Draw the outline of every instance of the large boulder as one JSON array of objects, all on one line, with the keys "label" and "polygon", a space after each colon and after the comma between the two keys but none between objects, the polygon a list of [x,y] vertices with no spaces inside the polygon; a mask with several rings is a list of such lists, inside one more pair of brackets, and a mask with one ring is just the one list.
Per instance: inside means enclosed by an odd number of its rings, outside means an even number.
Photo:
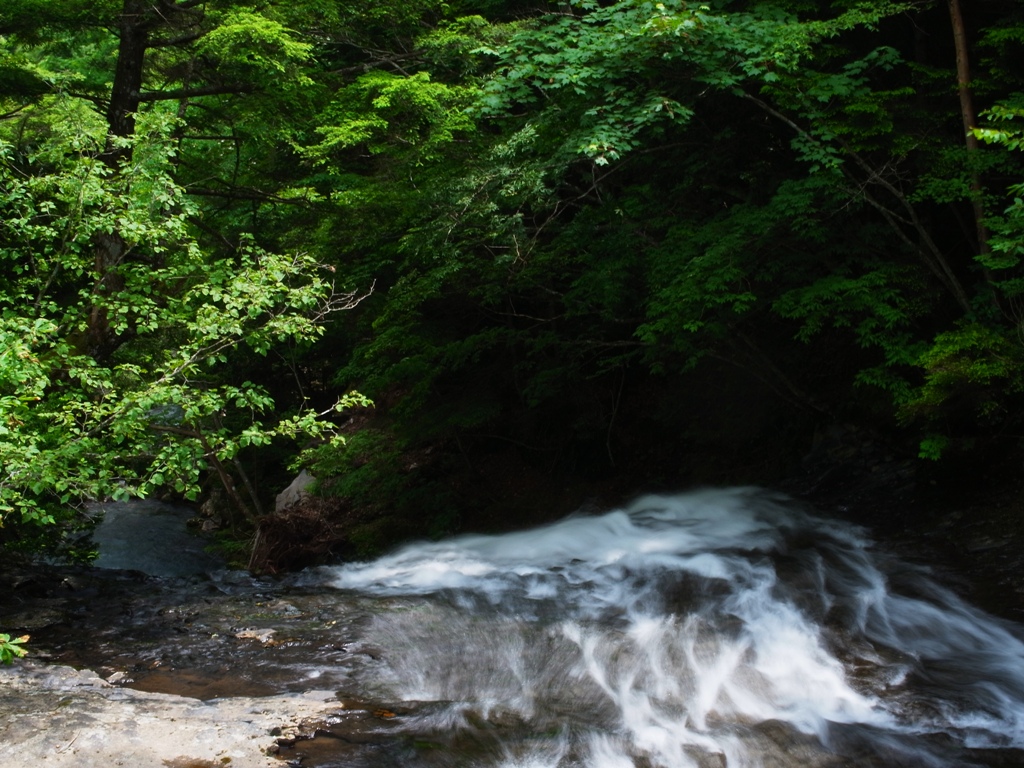
[{"label": "large boulder", "polygon": [[315,477],[302,470],[299,474],[281,493],[277,495],[275,503],[275,512],[281,512],[295,505],[310,495],[310,488],[316,481]]}]

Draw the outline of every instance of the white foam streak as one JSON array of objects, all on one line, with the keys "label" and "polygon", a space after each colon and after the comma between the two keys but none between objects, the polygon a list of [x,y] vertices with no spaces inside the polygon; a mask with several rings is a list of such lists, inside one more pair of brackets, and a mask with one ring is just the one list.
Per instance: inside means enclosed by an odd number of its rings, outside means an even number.
[{"label": "white foam streak", "polygon": [[[946,765],[945,756],[914,736],[943,731],[966,746],[1024,746],[1024,647],[1017,629],[980,613],[908,566],[887,573],[888,561],[875,557],[863,532],[854,526],[816,519],[748,489],[641,498],[628,508],[598,516],[576,517],[539,529],[500,536],[472,536],[412,546],[370,563],[348,565],[327,571],[334,586],[369,595],[423,597],[423,608],[380,614],[370,633],[384,646],[388,672],[382,679],[396,696],[410,700],[459,701],[488,713],[508,710],[537,730],[554,727],[564,734],[546,746],[495,764],[507,768],[551,768],[581,764],[598,768],[699,766],[711,755],[731,766],[759,766],[758,750],[781,748],[772,722],[817,740],[827,756],[841,724],[876,736],[878,750],[898,753],[907,764]],[[900,574],[911,594],[894,591],[893,574]]]},{"label": "white foam streak", "polygon": [[720,563],[707,552],[739,544],[750,550],[771,548],[778,537],[770,520],[759,520],[757,513],[743,506],[744,491],[695,493],[685,507],[666,505],[660,497],[648,497],[637,502],[629,511],[614,511],[598,517],[573,517],[546,527],[500,536],[465,536],[443,542],[419,544],[369,563],[355,564],[336,569],[334,583],[341,588],[368,590],[380,594],[425,594],[444,589],[471,589],[499,596],[513,587],[507,576],[550,576],[553,569],[565,569],[562,577],[566,584],[582,583],[601,570],[618,565],[683,567],[717,578],[726,577]]}]

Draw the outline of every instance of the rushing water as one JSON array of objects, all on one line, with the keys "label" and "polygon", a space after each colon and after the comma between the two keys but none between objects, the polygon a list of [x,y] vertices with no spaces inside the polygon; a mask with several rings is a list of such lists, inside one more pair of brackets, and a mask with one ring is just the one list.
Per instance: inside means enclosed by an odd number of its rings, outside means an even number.
[{"label": "rushing water", "polygon": [[[194,681],[211,696],[229,695],[239,684],[214,685],[218,675],[246,676],[261,691],[335,688],[345,706],[312,743],[295,746],[304,767],[661,768],[764,766],[940,766],[1024,764],[1024,646],[1022,628],[981,613],[932,580],[925,570],[877,552],[863,530],[842,522],[821,519],[762,492],[738,489],[641,498],[625,509],[571,518],[536,530],[412,545],[372,562],[315,569],[282,586],[217,579],[201,599],[153,611],[134,606],[127,630],[105,630],[107,647],[139,646],[143,626],[162,639],[160,650],[136,653],[135,675],[141,687],[182,691],[182,679]],[[177,611],[175,630],[188,633],[187,650],[167,651],[168,623]]]},{"label": "rushing water", "polygon": [[[422,703],[400,727],[411,734],[433,734],[451,747],[468,740],[472,764],[530,768],[573,766],[600,768],[821,764],[946,765],[969,761],[960,748],[1024,748],[1024,646],[1019,629],[976,611],[917,569],[873,554],[864,532],[850,525],[812,517],[758,493],[736,490],[644,497],[627,508],[598,516],[579,516],[536,530],[493,537],[475,536],[409,547],[376,561],[321,570],[316,574],[338,589],[383,597],[420,598],[376,614],[368,630],[383,662],[361,681],[380,700]],[[424,748],[405,764],[459,764],[457,757],[434,760]]]}]

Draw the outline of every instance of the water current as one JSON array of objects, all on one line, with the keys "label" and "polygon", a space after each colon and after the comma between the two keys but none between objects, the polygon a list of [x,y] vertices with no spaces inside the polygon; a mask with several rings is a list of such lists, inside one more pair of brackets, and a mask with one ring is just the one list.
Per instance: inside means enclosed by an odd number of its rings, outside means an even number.
[{"label": "water current", "polygon": [[[644,497],[619,510],[577,516],[534,530],[410,545],[378,560],[310,570],[282,584],[249,586],[220,577],[204,598],[160,610],[186,614],[192,660],[153,653],[148,686],[159,690],[157,666],[209,683],[214,670],[251,668],[253,681],[277,690],[313,687],[337,690],[342,708],[311,743],[295,745],[304,767],[677,768],[808,766],[943,766],[1024,764],[1024,635],[1021,627],[980,612],[937,583],[925,568],[901,561],[876,548],[865,531],[848,523],[820,518],[763,491],[732,489]],[[213,617],[214,594],[234,599]]]},{"label": "water current", "polygon": [[930,580],[926,572],[873,553],[865,533],[847,524],[819,519],[758,493],[735,490],[641,498],[627,508],[596,516],[577,516],[544,528],[496,537],[476,536],[412,546],[377,561],[321,570],[314,575],[337,589],[382,597],[421,598],[375,615],[369,632],[385,661],[367,682],[379,699],[433,704],[407,724],[413,734],[485,731],[493,754],[478,763],[506,767],[588,766],[595,768],[836,764],[837,759],[940,766],[961,760],[955,748],[1024,747],[1024,647],[1019,630],[982,614]]}]

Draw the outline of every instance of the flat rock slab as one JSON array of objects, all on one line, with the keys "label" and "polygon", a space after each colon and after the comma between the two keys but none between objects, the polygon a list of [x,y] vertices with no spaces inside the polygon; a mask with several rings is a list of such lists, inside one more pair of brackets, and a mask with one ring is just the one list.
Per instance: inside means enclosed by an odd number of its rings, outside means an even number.
[{"label": "flat rock slab", "polygon": [[149,500],[133,500],[129,502],[113,502],[94,505],[90,511],[103,514],[103,519],[91,536],[100,553],[94,565],[103,568],[134,570],[154,576],[183,576],[210,572],[225,567],[222,560],[205,551],[210,541],[189,531],[186,526],[187,520],[196,515],[192,508]]},{"label": "flat rock slab", "polygon": [[0,669],[0,700],[4,715],[0,719],[0,764],[105,768],[124,766],[138,768],[283,768],[284,762],[267,752],[275,750],[279,739],[293,739],[324,720],[342,706],[332,691],[316,691],[262,698],[232,698],[206,701],[164,694],[142,692],[110,685],[93,672],[24,660]]}]

